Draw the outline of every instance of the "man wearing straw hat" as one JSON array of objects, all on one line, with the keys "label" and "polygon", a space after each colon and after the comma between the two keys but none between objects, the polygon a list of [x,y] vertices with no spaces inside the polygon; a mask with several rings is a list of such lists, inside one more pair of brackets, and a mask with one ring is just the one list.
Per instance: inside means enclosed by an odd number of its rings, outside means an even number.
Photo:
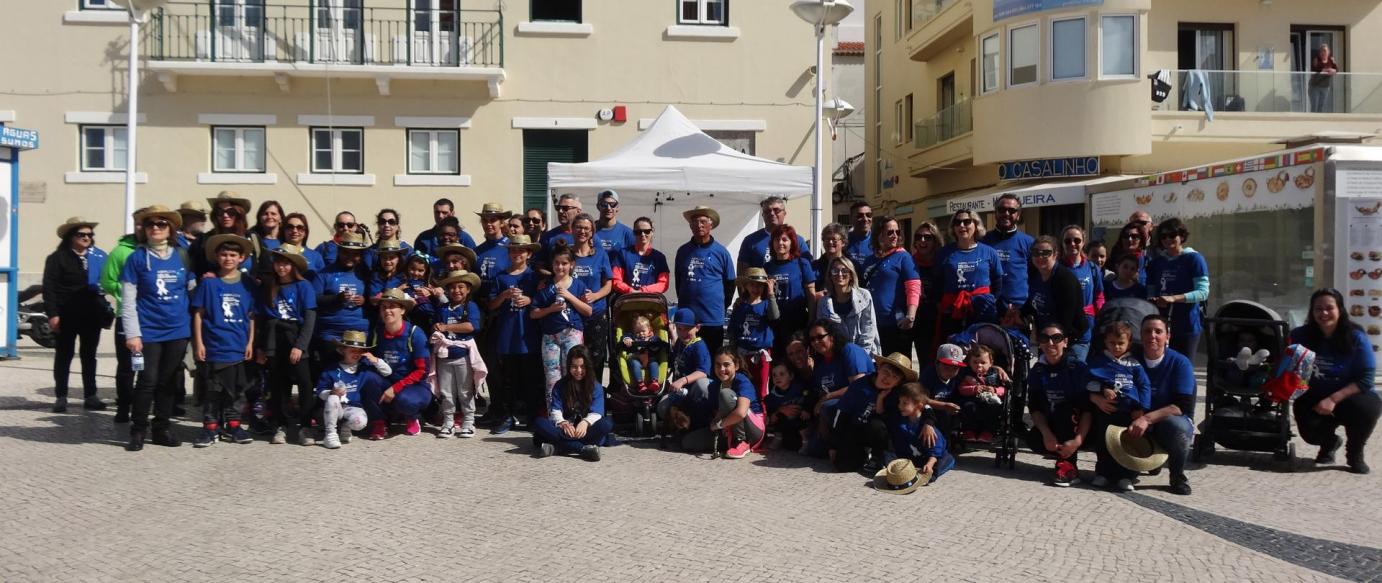
[{"label": "man wearing straw hat", "polygon": [[178,234],[180,246],[190,247],[191,242],[197,240],[209,227],[210,208],[202,201],[194,199],[183,202],[177,209],[182,218],[182,226]]},{"label": "man wearing straw hat", "polygon": [[710,207],[698,206],[683,213],[691,233],[691,239],[677,250],[674,266],[676,290],[679,305],[691,309],[700,325],[700,335],[711,353],[718,351],[723,343],[726,307],[733,296],[736,278],[734,262],[727,249],[713,238],[711,231],[720,225],[719,213]]}]

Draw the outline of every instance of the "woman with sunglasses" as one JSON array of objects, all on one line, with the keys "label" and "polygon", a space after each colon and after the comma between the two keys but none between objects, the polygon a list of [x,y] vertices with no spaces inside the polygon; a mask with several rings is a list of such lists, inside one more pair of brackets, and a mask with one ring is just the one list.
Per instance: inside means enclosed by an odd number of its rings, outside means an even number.
[{"label": "woman with sunglasses", "polygon": [[1139,258],[1139,283],[1146,283],[1145,269],[1149,261],[1147,254],[1149,241],[1140,223],[1128,223],[1120,230],[1118,239],[1111,254],[1112,257],[1121,257],[1125,255],[1129,255]]},{"label": "woman with sunglasses", "polygon": [[383,208],[376,214],[377,235],[375,244],[366,251],[364,257],[364,264],[367,269],[374,269],[379,243],[383,241],[397,241],[405,257],[412,254],[413,248],[401,238],[401,229],[400,216],[396,210],[389,208]]},{"label": "woman with sunglasses", "polygon": [[523,216],[523,232],[528,235],[532,241],[537,241],[547,231],[547,216],[544,210],[536,208],[528,208]]},{"label": "woman with sunglasses", "polygon": [[653,248],[652,241],[654,230],[652,220],[648,217],[639,217],[634,221],[632,231],[634,239],[633,247],[618,251],[612,257],[613,287],[615,292],[620,294],[635,293],[665,293],[669,287],[670,271],[665,255]]},{"label": "woman with sunglasses", "polygon": [[996,299],[1001,291],[1003,270],[1001,260],[994,249],[978,241],[980,225],[978,215],[968,210],[960,210],[953,214],[949,226],[955,242],[941,249],[939,264],[940,318],[939,327],[942,339],[962,330],[976,322],[997,322],[999,315]]},{"label": "woman with sunglasses", "polygon": [[1210,292],[1209,271],[1205,257],[1185,246],[1190,232],[1179,218],[1170,218],[1159,224],[1155,232],[1163,253],[1150,261],[1146,270],[1146,281],[1149,297],[1169,319],[1172,332],[1170,345],[1173,350],[1193,359],[1196,353],[1202,331],[1202,307]]},{"label": "woman with sunglasses", "polygon": [[915,268],[915,263],[903,247],[904,235],[897,220],[891,217],[881,217],[874,222],[872,245],[874,253],[861,269],[860,278],[872,295],[880,342],[881,352],[885,354],[910,352],[911,345],[910,332],[914,325],[922,289],[920,278]]},{"label": "woman with sunglasses", "polygon": [[42,296],[50,327],[57,336],[57,348],[53,367],[55,402],[52,409],[54,413],[66,413],[70,366],[80,337],[81,375],[84,393],[83,408],[102,411],[107,406],[97,397],[96,374],[96,352],[102,329],[111,323],[109,306],[97,282],[107,256],[94,245],[96,223],[73,216],[56,229],[60,242],[55,251],[47,257],[43,274]]},{"label": "woman with sunglasses", "polygon": [[307,261],[307,269],[304,273],[304,277],[309,281],[314,277],[317,272],[324,268],[326,264],[324,259],[318,251],[309,247],[307,242],[310,231],[309,224],[306,217],[301,213],[289,213],[284,219],[282,229],[282,243],[295,245],[299,247],[302,255]]},{"label": "woman with sunglasses", "polygon": [[[181,225],[181,215],[161,205],[153,205],[136,214],[134,220],[142,225],[145,242],[126,259],[120,278],[122,285],[122,305],[121,316],[127,347],[136,360],[142,358],[144,366],[139,372],[133,396],[130,437],[126,450],[142,451],[147,432],[152,428],[152,443],[175,448],[182,443],[172,434],[171,421],[178,378],[182,373],[182,362],[191,332],[188,292],[195,287],[197,279],[188,267],[186,251],[172,246],[173,232]],[[151,405],[155,411],[152,427],[148,419]]]},{"label": "woman with sunglasses", "polygon": [[[206,199],[211,206],[211,230],[196,239],[187,250],[194,273],[204,276],[215,273],[218,268],[209,259],[205,247],[206,242],[213,236],[221,234],[231,234],[247,238],[251,237],[246,217],[252,208],[249,199],[239,197],[237,193],[230,191],[223,191],[216,196]],[[242,273],[253,273],[254,261],[257,248],[243,261],[241,268]]]},{"label": "woman with sunglasses", "polygon": [[1085,323],[1083,335],[1078,338],[1071,338],[1070,349],[1082,361],[1087,354],[1092,331],[1095,326],[1095,316],[1105,303],[1103,269],[1084,255],[1083,247],[1087,238],[1083,228],[1073,224],[1065,227],[1062,232],[1062,244],[1059,248],[1060,263],[1071,271],[1080,283],[1081,289],[1080,305],[1084,315]]},{"label": "woman with sunglasses", "polygon": [[938,225],[930,221],[925,221],[914,231],[912,258],[921,282],[922,292],[917,314],[919,319],[913,329],[912,340],[919,358],[935,353],[940,343],[936,338],[940,299],[938,259],[940,251],[945,246],[945,239]]},{"label": "woman with sunglasses", "polygon": [[1051,325],[1059,326],[1062,331],[1068,331],[1068,351],[1074,359],[1083,362],[1087,356],[1090,344],[1090,324],[1093,319],[1086,319],[1083,309],[1081,285],[1078,278],[1072,270],[1059,262],[1056,257],[1056,241],[1051,236],[1042,236],[1037,238],[1030,251],[1031,265],[1029,272],[1029,296],[1021,311],[1024,315],[1033,319],[1038,330]]},{"label": "woman with sunglasses", "polygon": [[1082,360],[1074,357],[1067,349],[1068,338],[1060,324],[1050,323],[1038,326],[1036,335],[1040,356],[1028,377],[1027,398],[1033,426],[1026,436],[1027,445],[1037,454],[1053,456],[1056,460],[1051,484],[1060,487],[1067,487],[1078,482],[1077,452],[1083,445],[1092,423],[1092,417],[1087,398],[1088,369]]},{"label": "woman with sunglasses", "polygon": [[828,263],[824,294],[816,303],[815,319],[823,319],[837,323],[847,338],[871,354],[880,353],[880,344],[871,292],[859,286],[857,274],[851,261],[844,257],[834,257]]}]

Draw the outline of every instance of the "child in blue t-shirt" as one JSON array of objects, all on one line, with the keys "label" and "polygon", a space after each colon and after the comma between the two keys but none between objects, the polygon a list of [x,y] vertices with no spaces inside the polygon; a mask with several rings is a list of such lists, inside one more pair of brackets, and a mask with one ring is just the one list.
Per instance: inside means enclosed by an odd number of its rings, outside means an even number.
[{"label": "child in blue t-shirt", "polygon": [[753,267],[746,270],[738,279],[738,293],[726,330],[729,345],[735,349],[736,353],[744,364],[745,372],[751,376],[758,386],[768,386],[769,361],[760,357],[763,352],[771,350],[774,344],[774,336],[770,323],[778,319],[779,313],[774,293],[774,282],[762,268]]},{"label": "child in blue t-shirt", "polygon": [[[299,247],[291,244],[285,244],[271,252],[271,264],[261,306],[261,324],[259,363],[268,367],[268,405],[277,428],[272,443],[287,443],[286,428],[294,424],[299,432],[299,442],[303,445],[314,444],[310,429],[316,406],[309,358],[304,358],[316,328],[316,292],[304,279],[308,264]],[[289,404],[294,384],[298,390],[297,419],[289,420]]]},{"label": "child in blue t-shirt", "polygon": [[1128,297],[1142,299],[1146,299],[1147,295],[1146,287],[1139,280],[1141,262],[1139,257],[1129,254],[1124,254],[1117,259],[1116,270],[1116,277],[1105,284],[1104,293],[1106,301]]},{"label": "child in blue t-shirt", "polygon": [[553,388],[563,375],[566,354],[574,347],[584,343],[584,322],[594,314],[593,306],[580,298],[590,289],[584,281],[573,276],[576,259],[572,249],[559,242],[554,248],[550,256],[550,264],[553,274],[533,298],[533,309],[528,313],[531,319],[539,321],[541,333],[541,356],[545,377],[544,410],[550,401]]},{"label": "child in blue t-shirt", "polygon": [[352,432],[366,428],[371,410],[377,415],[381,414],[377,403],[363,397],[363,390],[368,388],[372,394],[380,392],[389,382],[385,379],[392,374],[392,369],[386,361],[370,353],[366,332],[357,330],[348,330],[343,332],[340,340],[335,342],[340,359],[338,364],[323,372],[315,387],[316,394],[322,402],[324,439],[322,445],[329,449],[335,449],[351,440]]},{"label": "child in blue t-shirt", "polygon": [[207,395],[203,402],[203,429],[194,442],[195,447],[202,448],[214,445],[223,426],[228,439],[243,443],[249,443],[249,437],[240,426],[239,415],[244,403],[244,394],[250,383],[250,376],[246,368],[247,361],[253,357],[254,319],[255,304],[253,292],[248,280],[239,269],[252,245],[248,240],[237,236],[227,237],[213,237],[206,247],[208,258],[217,265],[216,277],[204,279],[191,296],[194,355],[207,376]]},{"label": "child in blue t-shirt", "polygon": [[955,458],[949,453],[944,433],[935,429],[934,420],[924,414],[930,399],[920,383],[911,382],[898,387],[898,401],[899,419],[890,430],[893,447],[892,456],[910,459],[918,469],[923,478],[932,483],[955,466]]},{"label": "child in blue t-shirt", "polygon": [[418,303],[409,313],[407,317],[413,324],[425,330],[430,330],[438,308],[447,302],[443,289],[441,294],[428,284],[431,280],[431,269],[425,256],[415,254],[406,258],[403,269],[403,278],[400,288]]},{"label": "child in blue t-shirt", "polygon": [[795,378],[790,367],[784,362],[772,366],[770,388],[763,401],[767,407],[770,428],[776,430],[780,439],[779,448],[788,451],[798,451],[808,438],[808,434],[813,418],[810,410],[803,406],[806,396],[803,384]]},{"label": "child in blue t-shirt", "polygon": [[[488,302],[489,311],[494,317],[492,336],[503,372],[502,383],[491,384],[494,416],[498,423],[493,430],[494,435],[506,433],[512,428],[514,415],[521,414],[526,417],[536,414],[538,409],[545,409],[539,352],[538,322],[528,317],[537,289],[538,277],[529,264],[530,257],[540,246],[534,243],[525,235],[514,235],[507,242],[510,264],[508,269],[496,275]],[[520,396],[525,397],[527,408],[522,411],[516,410]]]},{"label": "child in blue t-shirt", "polygon": [[[439,282],[446,291],[448,302],[437,309],[436,322],[433,326],[436,366],[437,384],[441,397],[441,413],[443,425],[436,437],[445,438],[454,435],[461,438],[474,438],[474,419],[476,382],[471,361],[480,357],[467,346],[455,346],[457,342],[473,344],[475,334],[481,329],[482,317],[477,305],[470,300],[472,293],[479,288],[481,283],[478,275],[465,271],[455,271]],[[441,341],[436,338],[437,332],[443,335]]]},{"label": "child in blue t-shirt", "polygon": [[716,419],[709,428],[713,432],[724,432],[728,448],[724,455],[730,459],[741,459],[760,444],[766,434],[763,405],[750,379],[740,371],[739,358],[733,349],[725,346],[713,358],[714,374],[717,382],[711,386],[711,398],[718,398],[719,407]]},{"label": "child in blue t-shirt", "polygon": [[1087,386],[1089,392],[1096,394],[1114,405],[1116,414],[1139,415],[1150,407],[1151,386],[1145,370],[1131,353],[1132,326],[1124,322],[1116,322],[1107,326],[1104,334],[1105,348],[1103,352],[1091,358],[1088,363],[1090,380]]}]

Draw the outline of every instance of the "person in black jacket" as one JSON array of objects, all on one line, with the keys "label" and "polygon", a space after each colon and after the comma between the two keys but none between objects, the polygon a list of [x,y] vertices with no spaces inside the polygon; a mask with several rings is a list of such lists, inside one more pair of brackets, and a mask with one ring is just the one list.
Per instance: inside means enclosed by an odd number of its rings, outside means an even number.
[{"label": "person in black jacket", "polygon": [[66,412],[70,366],[79,337],[81,341],[80,351],[85,409],[103,410],[107,406],[97,397],[96,376],[96,352],[102,328],[113,322],[113,313],[98,285],[96,276],[103,266],[105,255],[94,247],[96,223],[73,216],[56,229],[61,241],[56,250],[47,257],[43,274],[43,300],[51,328],[59,336],[54,364],[55,398],[53,413]]},{"label": "person in black jacket", "polygon": [[1022,309],[1023,315],[1034,318],[1035,329],[1039,330],[1050,324],[1055,324],[1067,332],[1067,338],[1080,339],[1085,338],[1088,332],[1082,309],[1082,289],[1076,276],[1071,270],[1058,262],[1056,256],[1056,241],[1051,236],[1041,236],[1031,247],[1031,266],[1029,270],[1029,297]]}]

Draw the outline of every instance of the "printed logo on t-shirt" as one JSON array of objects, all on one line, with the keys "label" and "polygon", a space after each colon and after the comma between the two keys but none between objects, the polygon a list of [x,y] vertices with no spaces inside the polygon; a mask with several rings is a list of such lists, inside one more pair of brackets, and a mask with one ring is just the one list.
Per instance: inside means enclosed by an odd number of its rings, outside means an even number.
[{"label": "printed logo on t-shirt", "polygon": [[169,301],[178,299],[177,289],[177,285],[180,279],[180,274],[182,270],[156,270],[155,277],[156,295],[158,300],[163,301]]},{"label": "printed logo on t-shirt", "polygon": [[497,259],[494,257],[486,257],[480,260],[479,270],[482,278],[489,279],[492,275],[493,270],[497,264]]},{"label": "printed logo on t-shirt", "polygon": [[397,370],[400,365],[402,365],[406,356],[395,349],[391,348],[387,348],[382,351],[380,358],[389,364],[391,368]]},{"label": "printed logo on t-shirt", "polygon": [[746,315],[741,331],[741,338],[748,339],[756,336],[756,332],[762,324],[761,318],[757,313],[751,312]]},{"label": "printed logo on t-shirt", "polygon": [[241,309],[241,301],[239,295],[232,293],[222,293],[220,296],[220,306],[223,318],[226,323],[242,323],[244,320]]},{"label": "printed logo on t-shirt", "polygon": [[779,302],[787,300],[790,282],[791,280],[789,276],[785,274],[777,274],[772,277],[775,281],[775,297]]},{"label": "printed logo on t-shirt", "polygon": [[359,295],[359,290],[356,284],[342,281],[338,281],[337,288],[338,293],[343,294],[348,293],[352,295]]},{"label": "printed logo on t-shirt", "polygon": [[1012,251],[1005,249],[995,249],[995,253],[1002,262],[1006,263],[1010,263],[1010,259],[1012,258]]},{"label": "printed logo on t-shirt", "polygon": [[573,266],[572,275],[577,278],[582,279],[588,278],[594,276],[594,268],[590,265],[577,264]]},{"label": "printed logo on t-shirt", "polygon": [[285,297],[281,296],[276,301],[276,312],[277,310],[279,320],[294,320],[293,311],[294,313],[294,306],[292,301]]},{"label": "printed logo on t-shirt", "polygon": [[699,282],[703,281],[701,276],[697,274],[705,268],[705,259],[698,257],[693,257],[689,259],[685,272],[685,276],[689,282]]},{"label": "printed logo on t-shirt", "polygon": [[634,264],[632,272],[632,282],[639,282],[643,281],[643,276],[652,272],[652,266],[649,264],[639,262]]},{"label": "printed logo on t-shirt", "polygon": [[965,274],[976,272],[978,268],[978,263],[969,261],[959,261],[956,265],[955,271],[958,285],[965,285],[969,283],[969,281]]}]

